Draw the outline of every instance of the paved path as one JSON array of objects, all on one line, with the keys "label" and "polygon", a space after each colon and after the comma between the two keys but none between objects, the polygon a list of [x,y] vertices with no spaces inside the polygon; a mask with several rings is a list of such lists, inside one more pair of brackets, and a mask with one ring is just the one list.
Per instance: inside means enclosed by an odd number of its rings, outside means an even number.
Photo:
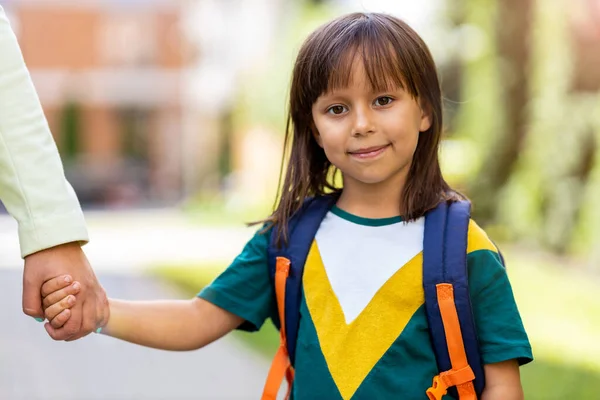
[{"label": "paved path", "polygon": [[[21,289],[21,272],[16,269],[0,270],[0,298],[2,327],[0,331],[0,399],[5,400],[122,400],[129,399],[152,400],[207,399],[254,399],[259,398],[268,368],[267,361],[251,352],[235,339],[227,337],[199,351],[178,353],[143,348],[100,335],[90,335],[73,343],[53,342],[40,324],[22,314],[20,309]],[[109,293],[115,297],[137,299],[174,298],[181,297],[179,293],[165,284],[143,276],[102,273],[98,275]]]}]

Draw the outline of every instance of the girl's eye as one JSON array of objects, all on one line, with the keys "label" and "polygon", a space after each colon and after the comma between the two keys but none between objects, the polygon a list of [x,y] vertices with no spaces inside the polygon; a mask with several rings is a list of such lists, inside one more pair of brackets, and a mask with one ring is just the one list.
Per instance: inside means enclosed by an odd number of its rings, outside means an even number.
[{"label": "girl's eye", "polygon": [[345,107],[341,105],[334,105],[327,110],[327,113],[331,114],[338,115],[342,114],[345,110]]},{"label": "girl's eye", "polygon": [[375,100],[375,104],[378,106],[385,106],[390,104],[393,100],[391,97],[387,96],[381,96],[383,97],[379,97]]}]

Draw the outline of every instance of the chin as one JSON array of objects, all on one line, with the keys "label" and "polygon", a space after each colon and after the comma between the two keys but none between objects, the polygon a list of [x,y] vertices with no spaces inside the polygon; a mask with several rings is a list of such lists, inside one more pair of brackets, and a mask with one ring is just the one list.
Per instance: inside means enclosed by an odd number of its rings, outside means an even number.
[{"label": "chin", "polygon": [[394,171],[385,170],[359,171],[363,173],[352,174],[346,175],[356,182],[367,185],[375,185],[384,184],[390,182],[402,180],[401,178],[404,168],[399,170],[392,170]]},{"label": "chin", "polygon": [[360,183],[368,185],[375,185],[383,183],[389,180],[390,177],[386,176],[365,175],[365,176],[352,177],[352,179]]}]

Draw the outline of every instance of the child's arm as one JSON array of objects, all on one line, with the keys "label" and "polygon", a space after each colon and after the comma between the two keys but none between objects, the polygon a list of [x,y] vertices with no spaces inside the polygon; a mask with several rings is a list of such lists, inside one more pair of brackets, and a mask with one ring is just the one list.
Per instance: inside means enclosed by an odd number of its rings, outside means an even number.
[{"label": "child's arm", "polygon": [[[204,300],[197,298],[190,300],[136,301],[126,301],[109,299],[110,317],[107,325],[103,328],[102,333],[127,341],[149,347],[170,350],[191,350],[200,348],[214,341],[242,324],[243,319],[216,306]],[[52,315],[58,315],[71,306],[60,300],[57,292],[65,286],[64,281],[56,278],[44,284],[42,292],[47,294],[44,299],[44,309],[52,311]],[[50,292],[49,287],[53,288],[55,292]],[[59,302],[51,302],[52,299]]]},{"label": "child's arm", "polygon": [[109,299],[110,309],[110,319],[102,333],[130,342],[159,349],[180,351],[198,349],[213,342],[228,333],[242,324],[243,319],[216,306],[200,298],[195,298],[191,300],[170,300],[139,302]]},{"label": "child's arm", "polygon": [[521,385],[519,367],[517,360],[509,360],[507,361],[484,365],[484,370],[486,382],[485,388],[482,395],[482,400],[520,400],[524,399],[524,393]]}]

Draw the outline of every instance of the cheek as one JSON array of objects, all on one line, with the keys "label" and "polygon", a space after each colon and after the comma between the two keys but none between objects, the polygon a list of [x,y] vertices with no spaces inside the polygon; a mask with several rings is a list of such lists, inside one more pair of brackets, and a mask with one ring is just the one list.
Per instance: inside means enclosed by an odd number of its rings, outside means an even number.
[{"label": "cheek", "polygon": [[420,134],[418,130],[412,126],[407,126],[402,129],[396,130],[393,140],[394,147],[397,154],[403,158],[412,157],[416,150]]},{"label": "cheek", "polygon": [[341,152],[345,153],[346,143],[346,137],[344,129],[340,125],[326,121],[322,121],[316,120],[315,123],[316,128],[319,133],[319,137],[318,141],[320,145],[325,151],[326,155],[329,157]]},{"label": "cheek", "polygon": [[328,160],[333,164],[337,166],[342,163],[343,157],[346,156],[344,144],[339,142],[335,140],[335,138],[328,137],[327,140],[322,140],[322,147]]},{"label": "cheek", "polygon": [[326,157],[330,163],[334,165],[337,169],[344,169],[344,166],[347,162],[346,146],[345,141],[335,136],[327,135],[323,136],[322,134],[321,139],[322,147]]},{"label": "cheek", "polygon": [[416,150],[419,138],[419,133],[418,131],[416,132],[411,132],[406,141],[406,150],[412,158]]}]

